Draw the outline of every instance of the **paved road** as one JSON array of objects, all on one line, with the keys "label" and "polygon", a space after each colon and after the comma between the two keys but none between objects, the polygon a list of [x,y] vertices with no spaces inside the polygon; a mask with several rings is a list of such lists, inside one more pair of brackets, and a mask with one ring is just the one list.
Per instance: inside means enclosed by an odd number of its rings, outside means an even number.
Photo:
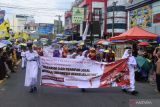
[{"label": "paved road", "polygon": [[160,99],[160,94],[159,94],[155,92],[153,87],[146,83],[137,83],[137,89],[140,93],[139,95],[135,96],[134,96],[127,94],[121,92],[120,88],[97,89],[88,89],[87,92],[83,93],[78,89],[58,89],[60,88],[39,87],[38,93],[33,93],[35,94],[28,93],[28,89],[27,89],[23,86],[24,84],[24,76],[25,72],[20,70],[16,73],[11,75],[11,78],[7,80],[5,84],[0,86],[0,107],[129,107],[129,100],[132,99]]}]

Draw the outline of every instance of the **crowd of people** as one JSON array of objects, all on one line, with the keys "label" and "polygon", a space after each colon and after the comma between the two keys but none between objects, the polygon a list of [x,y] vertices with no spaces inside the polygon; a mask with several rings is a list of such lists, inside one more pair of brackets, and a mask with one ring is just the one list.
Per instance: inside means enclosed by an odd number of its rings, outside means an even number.
[{"label": "crowd of people", "polygon": [[[68,47],[67,45],[61,44],[61,46],[56,46],[54,45],[53,53],[53,57],[68,58],[73,58],[71,59],[80,58],[89,58],[89,59],[101,62],[114,62],[115,60],[115,55],[114,51],[110,48],[107,47],[106,49],[102,46],[88,47],[87,47],[84,45],[77,45],[76,47],[72,48]],[[107,52],[104,52],[104,50],[108,50]]]},{"label": "crowd of people", "polygon": [[[19,47],[15,45],[4,47],[6,48],[0,48],[0,80],[2,80],[5,78],[9,78],[10,76],[10,72],[14,73],[16,71],[17,67],[17,61],[21,59],[22,59],[22,68],[26,67],[26,71],[25,86],[30,87],[30,92],[33,92],[37,90],[36,84],[37,82],[38,66],[38,62],[39,56],[46,56],[51,55],[51,57],[67,58],[78,59],[82,59],[87,58],[96,61],[110,63],[115,61],[116,60],[116,56],[114,51],[113,51],[111,47],[106,47],[101,45],[90,47],[83,44],[82,45],[78,45],[71,47],[62,43],[60,44],[57,43],[50,46],[44,47],[46,46],[38,47],[33,47],[31,42],[27,44],[29,45],[25,46],[21,46]],[[127,92],[132,92],[130,93],[135,94],[139,93],[135,90],[135,79],[138,80],[142,80],[148,81],[151,75],[152,76],[154,77],[150,79],[153,81],[155,80],[155,82],[157,85],[157,91],[160,92],[160,48],[156,48],[152,55],[143,50],[139,49],[139,52],[137,49],[137,54],[132,53],[133,50],[129,47],[130,48],[126,48],[126,50],[122,58],[128,58],[128,65],[130,73],[130,86],[128,87],[124,87],[123,86],[122,91]],[[50,52],[46,51],[47,47]],[[143,65],[141,61],[141,60],[143,60]],[[82,89],[83,92],[86,89]],[[138,72],[135,73],[136,69]],[[152,75],[155,74],[155,76]]]},{"label": "crowd of people", "polygon": [[[100,61],[111,62],[115,61],[115,54],[112,50],[111,48],[107,48],[109,49],[107,53],[104,53],[102,47],[96,47],[98,48],[90,47],[91,48],[84,46],[86,45],[77,45],[76,47],[72,48],[71,48],[64,44],[54,44],[51,46],[43,47],[43,49],[41,48],[35,47],[34,46],[32,50],[32,47],[30,43],[28,46],[28,50],[23,50],[21,54],[22,58],[22,68],[24,68],[26,63],[26,71],[25,86],[30,87],[30,91],[28,91],[32,93],[35,92],[37,89],[36,84],[37,80],[38,68],[37,70],[38,64],[38,57],[40,56],[53,57],[64,58],[79,59],[83,59],[87,58],[96,61]],[[85,90],[86,89],[82,89],[83,93]]]},{"label": "crowd of people", "polygon": [[19,50],[19,46],[17,45],[8,45],[8,46],[0,48],[0,80],[5,80],[3,79],[8,78],[10,77],[10,73],[15,73],[18,68],[18,62],[20,61],[21,57],[21,52]]}]

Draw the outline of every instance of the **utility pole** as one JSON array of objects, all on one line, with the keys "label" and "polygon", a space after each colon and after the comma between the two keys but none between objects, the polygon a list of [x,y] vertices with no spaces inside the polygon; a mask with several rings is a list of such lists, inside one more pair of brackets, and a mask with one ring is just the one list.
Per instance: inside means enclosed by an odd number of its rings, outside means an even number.
[{"label": "utility pole", "polygon": [[13,31],[15,31],[14,26],[14,22],[15,24],[14,19],[14,14],[12,18],[13,18]]},{"label": "utility pole", "polygon": [[93,0],[91,0],[90,13],[90,18],[91,16],[90,20],[90,24],[91,34],[90,38],[91,42],[91,46],[93,46],[94,39],[93,32],[93,14],[92,10],[93,6],[92,7]]},{"label": "utility pole", "polygon": [[101,33],[103,21],[102,18],[102,13],[100,9],[99,14],[99,26],[100,24],[99,31],[100,31],[99,34],[99,39],[103,38],[101,37],[102,33]]},{"label": "utility pole", "polygon": [[115,19],[115,8],[118,1],[114,2],[111,4],[113,5],[112,8],[113,13],[112,20],[112,38],[114,35],[114,31]]},{"label": "utility pole", "polygon": [[58,29],[57,30],[59,35],[61,32],[61,17],[63,16],[59,15],[56,15],[57,18],[58,16],[58,22],[59,20],[58,25]]},{"label": "utility pole", "polygon": [[94,39],[93,32],[93,13],[91,13],[91,19],[90,23],[91,27],[91,46],[93,46]]}]

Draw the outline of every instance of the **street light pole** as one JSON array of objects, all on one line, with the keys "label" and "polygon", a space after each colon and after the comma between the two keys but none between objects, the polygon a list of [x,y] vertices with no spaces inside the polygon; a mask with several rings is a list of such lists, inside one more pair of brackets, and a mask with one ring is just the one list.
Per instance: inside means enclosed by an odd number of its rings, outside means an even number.
[{"label": "street light pole", "polygon": [[99,39],[102,39],[102,31],[101,33],[103,21],[102,18],[102,13],[103,12],[99,11],[99,26],[100,24],[99,31],[100,31],[99,34]]},{"label": "street light pole", "polygon": [[112,38],[114,35],[114,31],[115,19],[115,9],[117,2],[118,1],[111,3],[113,4],[112,9],[113,13],[112,20]]}]

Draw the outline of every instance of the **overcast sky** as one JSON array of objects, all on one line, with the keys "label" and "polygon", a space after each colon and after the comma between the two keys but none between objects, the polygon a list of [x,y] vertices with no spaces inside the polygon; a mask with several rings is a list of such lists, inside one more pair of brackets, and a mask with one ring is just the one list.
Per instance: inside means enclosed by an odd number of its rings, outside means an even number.
[{"label": "overcast sky", "polygon": [[[53,23],[54,21],[54,19],[58,19],[58,18],[54,16],[59,15],[60,15],[64,16],[64,12],[68,9],[70,9],[72,2],[76,0],[0,0],[0,7],[5,10],[6,10],[6,18],[8,17],[12,17],[13,15],[18,14],[33,15],[35,18],[36,22],[47,23]],[[12,8],[7,8],[4,6],[10,7]],[[64,17],[61,19],[64,20]],[[5,7],[2,7],[3,6]]]}]

